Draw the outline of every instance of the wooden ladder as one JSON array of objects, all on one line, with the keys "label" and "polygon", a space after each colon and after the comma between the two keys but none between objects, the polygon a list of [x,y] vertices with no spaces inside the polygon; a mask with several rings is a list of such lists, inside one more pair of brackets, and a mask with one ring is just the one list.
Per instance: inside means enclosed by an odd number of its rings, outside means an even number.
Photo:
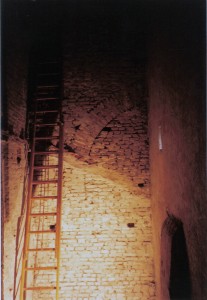
[{"label": "wooden ladder", "polygon": [[61,65],[59,60],[53,56],[46,59],[41,57],[36,64],[36,86],[33,99],[33,109],[30,130],[32,134],[31,140],[30,165],[28,183],[27,212],[26,213],[25,234],[20,291],[20,300],[47,299],[59,299],[60,254],[61,214],[62,184],[63,148],[63,123],[61,111]]}]

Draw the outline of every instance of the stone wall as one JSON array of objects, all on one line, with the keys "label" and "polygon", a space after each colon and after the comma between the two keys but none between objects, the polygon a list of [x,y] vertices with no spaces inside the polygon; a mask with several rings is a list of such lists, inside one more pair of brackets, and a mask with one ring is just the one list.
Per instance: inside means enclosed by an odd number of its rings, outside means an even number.
[{"label": "stone wall", "polygon": [[60,299],[154,299],[155,292],[154,281],[154,273],[152,245],[151,216],[150,199],[144,195],[140,195],[139,192],[128,187],[103,177],[98,167],[92,168],[85,163],[78,162],[72,158],[66,152],[64,162],[64,175],[63,204],[61,250],[61,276],[60,280],[61,284]]},{"label": "stone wall", "polygon": [[64,91],[63,112],[65,124],[65,149],[77,156],[90,164],[96,164],[110,170],[116,170],[120,176],[124,176],[136,185],[141,184],[149,194],[149,148],[147,128],[147,96],[145,78],[145,46],[142,33],[138,38],[134,33],[140,24],[133,12],[133,6],[125,16],[123,3],[117,8],[114,4],[100,5],[94,2],[90,5],[85,5],[81,0],[79,6],[66,6],[64,23],[63,42],[63,61]]},{"label": "stone wall", "polygon": [[24,10],[22,4],[13,2],[6,2],[2,3],[2,68],[3,72],[2,81],[2,133],[1,137],[2,163],[2,168],[1,172],[2,180],[2,225],[2,234],[3,238],[2,251],[2,299],[13,299],[15,259],[16,252],[17,227],[18,221],[22,211],[23,193],[23,183],[26,169],[25,166],[27,159],[28,148],[25,140],[26,130],[27,85],[28,75],[29,40],[28,33],[29,28],[28,19],[28,12]]},{"label": "stone wall", "polygon": [[[86,1],[81,0],[64,2],[36,1],[4,1],[3,39],[4,75],[3,106],[2,179],[3,211],[2,218],[4,223],[3,236],[3,299],[12,300],[14,279],[11,273],[15,263],[15,244],[17,223],[21,208],[27,151],[24,140],[25,134],[29,44],[34,43],[56,24],[62,25],[63,75],[63,114],[65,123],[64,152],[64,172],[61,253],[61,299],[169,299],[170,237],[165,227],[168,218],[182,222],[187,245],[192,285],[192,300],[203,300],[207,298],[206,283],[207,274],[206,249],[206,208],[205,143],[204,50],[205,6],[202,1],[160,1],[160,5],[144,5],[139,1]],[[155,273],[157,289],[155,294],[155,286],[152,245],[152,228],[153,228]],[[148,108],[150,138],[148,143]],[[147,103],[147,84],[149,88],[149,103]],[[144,37],[148,26],[147,45]],[[148,63],[148,84],[145,75]],[[54,21],[53,17],[60,14],[61,18]],[[150,199],[150,186],[152,195],[152,213]],[[150,168],[149,163],[149,144],[150,148]]]},{"label": "stone wall", "polygon": [[13,299],[14,281],[14,274],[16,258],[16,241],[18,233],[17,228],[18,220],[21,215],[22,211],[23,197],[23,193],[25,170],[25,166],[27,159],[27,154],[26,143],[20,139],[18,140],[11,138],[7,141],[3,141],[2,144],[2,220],[4,224],[2,233],[4,240],[2,247],[2,263],[3,261],[2,274],[3,283],[2,287],[3,299]]},{"label": "stone wall", "polygon": [[[155,295],[151,227],[149,179],[149,152],[147,114],[147,96],[145,82],[145,67],[144,46],[142,34],[135,43],[136,18],[132,12],[124,16],[122,5],[118,10],[116,6],[100,5],[94,2],[86,6],[81,0],[79,6],[66,4],[63,37],[63,86],[64,147],[65,151],[64,156],[64,186],[61,255],[61,299],[154,299]],[[133,21],[129,22],[130,16]]]},{"label": "stone wall", "polygon": [[[206,248],[207,244],[206,237],[206,176],[205,172],[206,162],[205,110],[204,81],[204,48],[204,22],[204,8],[202,2],[175,2],[173,6],[162,5],[155,7],[154,11],[163,11],[163,18],[154,18],[153,32],[150,46],[149,83],[150,112],[149,119],[151,176],[152,186],[152,206],[156,276],[158,299],[169,299],[169,286],[171,251],[167,239],[173,238],[162,236],[162,230],[166,230],[163,225],[170,215],[182,222],[186,241],[190,268],[192,299],[206,299],[206,283],[207,273]],[[160,139],[162,139],[162,149],[160,149]]]}]

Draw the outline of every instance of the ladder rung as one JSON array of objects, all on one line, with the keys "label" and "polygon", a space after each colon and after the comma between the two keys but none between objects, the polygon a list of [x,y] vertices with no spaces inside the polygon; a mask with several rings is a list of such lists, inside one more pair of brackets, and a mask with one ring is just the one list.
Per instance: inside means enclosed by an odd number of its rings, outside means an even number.
[{"label": "ladder rung", "polygon": [[34,166],[34,169],[39,169],[37,170],[45,169],[49,169],[58,168],[58,165],[46,165],[44,166]]},{"label": "ladder rung", "polygon": [[29,249],[26,251],[31,252],[36,252],[51,251],[55,251],[55,248],[36,248],[32,249]]},{"label": "ladder rung", "polygon": [[59,196],[35,196],[37,197],[33,197],[30,199],[34,201],[35,200],[57,200],[57,197]]},{"label": "ladder rung", "polygon": [[46,101],[55,100],[59,100],[59,97],[39,97],[34,100],[36,101]]},{"label": "ladder rung", "polygon": [[25,287],[24,290],[56,290],[56,287],[48,287],[44,286],[40,286],[38,287]]},{"label": "ladder rung", "polygon": [[42,140],[55,139],[59,139],[59,136],[50,136],[46,137],[36,137],[33,139],[38,140]]},{"label": "ladder rung", "polygon": [[37,155],[43,155],[54,154],[58,154],[59,152],[59,150],[53,150],[51,151],[35,151],[34,154]]},{"label": "ladder rung", "polygon": [[57,178],[56,180],[46,180],[34,181],[33,180],[32,185],[44,184],[57,183],[58,182]]},{"label": "ladder rung", "polygon": [[52,126],[57,126],[61,124],[57,123],[43,123],[41,124],[39,123],[34,125],[37,127],[41,127]]},{"label": "ladder rung", "polygon": [[42,111],[36,111],[36,114],[47,113],[57,113],[60,111],[58,110],[44,110]]},{"label": "ladder rung", "polygon": [[58,268],[54,266],[49,266],[51,267],[28,267],[24,269],[31,271],[34,270],[55,270]]},{"label": "ladder rung", "polygon": [[42,230],[40,231],[29,231],[30,234],[35,234],[48,233],[53,233],[54,235],[55,231],[56,230]]},{"label": "ladder rung", "polygon": [[36,213],[30,214],[31,217],[42,216],[46,216],[44,217],[49,216],[55,216],[58,214],[54,212],[55,213]]}]

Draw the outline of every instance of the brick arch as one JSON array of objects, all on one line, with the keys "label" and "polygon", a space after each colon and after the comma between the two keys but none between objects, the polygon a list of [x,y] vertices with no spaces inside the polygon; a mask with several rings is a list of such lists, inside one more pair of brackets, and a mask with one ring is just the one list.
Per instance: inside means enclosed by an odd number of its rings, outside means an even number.
[{"label": "brick arch", "polygon": [[141,109],[145,106],[145,114],[147,115],[146,109],[147,103],[146,99],[145,80],[145,69],[142,61],[135,62],[130,58],[125,57],[113,59],[110,57],[105,56],[101,59],[97,53],[91,54],[91,52],[87,53],[79,48],[80,51],[76,51],[76,53],[71,53],[71,46],[68,40],[64,45],[66,59],[64,60],[63,71],[63,90],[64,96],[63,107],[63,111],[65,123],[65,143],[69,146],[79,155],[83,157],[87,157],[95,138],[97,137],[104,127],[120,114],[133,109],[136,107]]},{"label": "brick arch", "polygon": [[133,109],[134,105],[125,93],[120,93],[116,96],[111,96],[108,98],[106,98],[101,101],[93,103],[93,101],[85,105],[85,110],[82,104],[80,108],[80,103],[69,104],[66,100],[63,106],[63,111],[65,123],[65,128],[68,128],[65,131],[65,143],[71,147],[79,154],[87,157],[90,152],[90,150],[93,145],[94,141],[101,131],[105,127],[118,116],[125,112]]},{"label": "brick arch", "polygon": [[[123,117],[122,116],[127,114],[130,115],[132,113],[136,113],[134,108],[130,108],[132,109],[121,110],[118,112],[117,110],[117,114],[113,116],[115,117],[110,118],[108,122],[104,124],[104,125],[98,133],[94,138],[93,143],[91,145],[89,153],[89,156],[92,156],[93,149],[97,141],[104,133],[105,132],[112,132],[113,130],[112,128],[114,124],[119,123],[121,126],[121,122],[118,120]],[[130,123],[130,120],[129,121]]]},{"label": "brick arch", "polygon": [[139,105],[135,106],[130,100],[131,98],[124,93],[125,105],[117,105],[121,100],[116,99],[114,102],[106,101],[88,112],[82,109],[78,108],[78,105],[73,108],[74,114],[74,118],[65,113],[65,149],[74,154],[77,158],[90,164],[95,164],[124,176],[137,185],[149,189],[149,147],[147,129],[147,122],[146,103],[140,99]]},{"label": "brick arch", "polygon": [[94,139],[89,152],[90,159],[108,169],[118,171],[120,174],[125,175],[133,181],[136,178],[137,183],[142,184],[144,188],[148,185],[149,165],[148,139],[147,134],[147,125],[146,116],[143,116],[140,110],[134,107],[133,109],[122,112],[105,125]]}]

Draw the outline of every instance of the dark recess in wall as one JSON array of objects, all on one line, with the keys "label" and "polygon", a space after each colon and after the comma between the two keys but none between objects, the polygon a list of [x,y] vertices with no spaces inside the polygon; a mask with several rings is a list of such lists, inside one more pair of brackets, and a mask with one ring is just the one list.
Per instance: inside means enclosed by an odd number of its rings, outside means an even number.
[{"label": "dark recess in wall", "polygon": [[172,238],[171,257],[170,283],[169,292],[170,290],[170,299],[172,300],[176,300],[180,299],[185,300],[190,300],[191,298],[191,284],[190,279],[189,264],[187,251],[185,237],[183,229],[183,226],[180,225],[174,234]]}]

